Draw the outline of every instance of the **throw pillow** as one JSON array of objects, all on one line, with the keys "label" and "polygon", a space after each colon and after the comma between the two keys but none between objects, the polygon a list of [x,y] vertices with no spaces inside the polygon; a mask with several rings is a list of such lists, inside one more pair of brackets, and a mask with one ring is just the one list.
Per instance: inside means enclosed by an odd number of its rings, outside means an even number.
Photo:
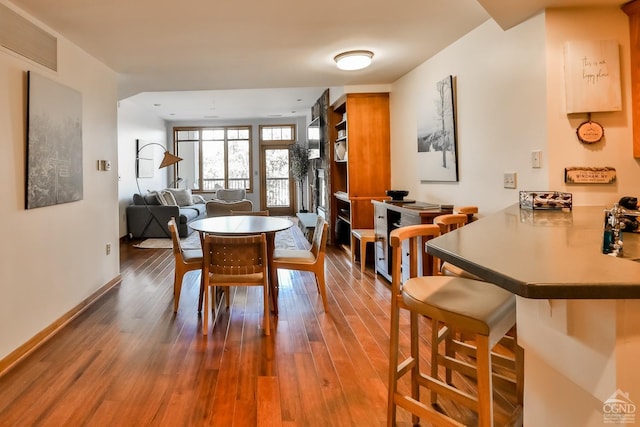
[{"label": "throw pillow", "polygon": [[206,204],[206,201],[203,196],[199,195],[192,195],[192,199],[194,204]]},{"label": "throw pillow", "polygon": [[165,201],[165,205],[172,206],[178,206],[178,204],[173,194],[169,191],[164,191],[160,192],[160,193],[163,197]]},{"label": "throw pillow", "polygon": [[188,206],[193,205],[192,194],[190,189],[173,189],[167,188],[169,189],[164,190],[172,193],[178,206]]},{"label": "throw pillow", "polygon": [[144,199],[147,205],[159,205],[163,204],[163,200],[164,200],[161,195],[154,191],[155,192],[148,192],[144,197]]}]

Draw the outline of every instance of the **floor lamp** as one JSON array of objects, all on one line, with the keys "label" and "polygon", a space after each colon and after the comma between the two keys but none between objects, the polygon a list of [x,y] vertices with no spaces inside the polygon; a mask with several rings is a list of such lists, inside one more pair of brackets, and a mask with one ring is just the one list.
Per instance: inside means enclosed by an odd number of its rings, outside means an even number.
[{"label": "floor lamp", "polygon": [[167,231],[165,226],[163,226],[154,214],[152,210],[149,206],[146,199],[142,194],[139,183],[140,171],[140,154],[141,150],[148,146],[155,145],[159,146],[164,150],[164,155],[161,163],[158,169],[161,169],[176,164],[183,159],[168,152],[162,144],[154,142],[147,143],[141,146],[140,145],[140,140],[136,140],[136,183],[138,191],[151,217],[145,226],[142,232],[143,236],[152,221],[155,221],[169,238],[171,236]]}]

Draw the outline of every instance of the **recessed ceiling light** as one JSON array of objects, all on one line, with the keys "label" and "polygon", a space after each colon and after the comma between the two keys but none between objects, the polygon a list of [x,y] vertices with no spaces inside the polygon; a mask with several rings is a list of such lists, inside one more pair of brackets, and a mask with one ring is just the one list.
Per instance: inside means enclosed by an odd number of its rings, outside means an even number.
[{"label": "recessed ceiling light", "polygon": [[367,67],[372,63],[373,52],[365,50],[354,50],[341,53],[335,56],[334,59],[339,69],[346,70],[359,70]]}]

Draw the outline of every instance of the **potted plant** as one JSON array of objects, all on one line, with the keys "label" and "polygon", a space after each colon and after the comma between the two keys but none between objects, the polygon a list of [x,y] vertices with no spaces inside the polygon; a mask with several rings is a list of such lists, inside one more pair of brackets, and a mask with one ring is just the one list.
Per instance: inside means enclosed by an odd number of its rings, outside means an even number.
[{"label": "potted plant", "polygon": [[308,174],[310,162],[309,155],[309,149],[305,146],[299,143],[296,143],[290,146],[290,163],[292,176],[299,183],[301,194],[301,212],[307,212],[304,206],[304,182]]}]

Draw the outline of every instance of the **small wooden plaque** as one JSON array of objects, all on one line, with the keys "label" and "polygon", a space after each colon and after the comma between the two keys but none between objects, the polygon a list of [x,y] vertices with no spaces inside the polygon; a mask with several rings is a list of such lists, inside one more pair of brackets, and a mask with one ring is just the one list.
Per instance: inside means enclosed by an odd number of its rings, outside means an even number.
[{"label": "small wooden plaque", "polygon": [[569,167],[565,169],[565,183],[574,184],[613,184],[616,180],[616,170],[612,167]]}]

